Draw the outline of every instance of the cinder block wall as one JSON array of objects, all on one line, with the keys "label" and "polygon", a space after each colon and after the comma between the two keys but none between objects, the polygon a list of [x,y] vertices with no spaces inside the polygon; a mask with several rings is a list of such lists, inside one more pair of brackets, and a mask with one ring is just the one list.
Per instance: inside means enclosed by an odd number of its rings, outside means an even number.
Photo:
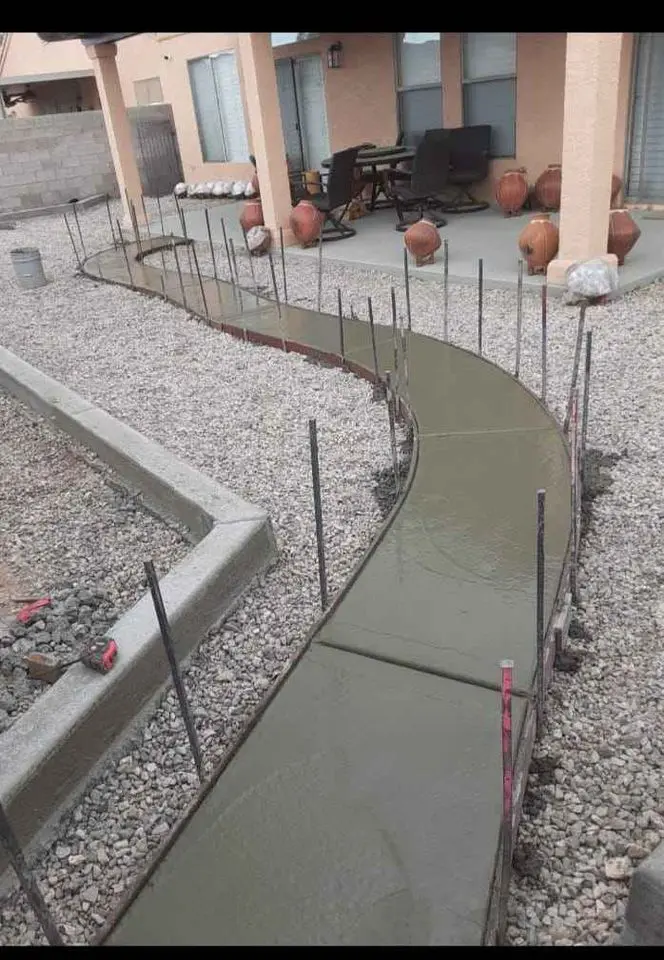
[{"label": "cinder block wall", "polygon": [[[113,197],[119,194],[101,111],[84,111],[23,118],[0,119],[0,214],[63,203],[97,194],[108,193]],[[127,111],[133,127],[139,116],[143,125],[158,117],[164,122],[164,116],[171,116],[170,104],[134,109]],[[139,158],[139,170],[144,178],[145,159]]]}]

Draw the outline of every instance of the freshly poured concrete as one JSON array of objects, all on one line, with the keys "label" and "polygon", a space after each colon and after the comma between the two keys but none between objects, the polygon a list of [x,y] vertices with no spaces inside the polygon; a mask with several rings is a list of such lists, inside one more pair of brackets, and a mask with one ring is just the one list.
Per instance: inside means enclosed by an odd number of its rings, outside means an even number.
[{"label": "freshly poured concrete", "polygon": [[[499,694],[317,646],[304,658],[137,899],[111,935],[108,944],[159,945],[320,945],[465,944],[481,942],[486,910],[486,893],[491,881],[500,808]],[[516,728],[523,717],[523,701],[516,702]]]},{"label": "freshly poured concrete", "polygon": [[[410,382],[400,387],[415,420],[419,439],[412,483],[389,527],[352,584],[315,635],[312,645],[172,846],[106,941],[114,943],[315,944],[478,944],[483,941],[500,828],[500,726],[497,687],[501,659],[514,659],[516,688],[530,688],[535,664],[535,509],[537,489],[546,489],[546,619],[549,623],[563,578],[571,520],[569,463],[563,439],[548,413],[524,387],[497,367],[458,348],[417,334],[407,335]],[[340,362],[338,319],[291,306],[282,308],[209,279],[204,283],[210,321],[224,330]],[[373,362],[368,325],[360,321],[344,321],[346,360],[351,368],[371,379]],[[127,270],[122,251],[107,251],[87,261],[86,272],[126,284]],[[146,290],[161,291],[160,269],[136,263],[129,248],[133,283]],[[390,369],[394,360],[390,329],[378,326],[379,371]],[[191,310],[204,313],[201,293],[191,281],[184,292]],[[178,301],[180,288],[171,273],[164,280],[167,295]],[[516,730],[526,702],[516,697]]]}]

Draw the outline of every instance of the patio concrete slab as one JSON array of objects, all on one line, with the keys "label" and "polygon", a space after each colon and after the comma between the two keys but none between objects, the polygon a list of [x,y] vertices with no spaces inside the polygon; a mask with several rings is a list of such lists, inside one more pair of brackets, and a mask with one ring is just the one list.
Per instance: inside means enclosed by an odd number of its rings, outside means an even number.
[{"label": "patio concrete slab", "polygon": [[[490,210],[467,214],[446,214],[447,224],[439,233],[449,241],[449,282],[454,283],[477,282],[479,259],[484,261],[484,284],[487,289],[516,289],[519,253],[518,236],[526,224],[536,213],[530,212],[506,219],[498,210]],[[353,222],[356,237],[324,245],[324,261],[373,269],[399,276],[403,274],[403,235],[395,230],[396,216],[393,210],[377,211]],[[620,291],[624,292],[642,286],[664,275],[664,221],[645,211],[634,211],[632,215],[642,231],[641,237],[623,267],[619,268]],[[225,221],[229,235],[242,244],[242,234],[237,222],[242,204],[226,203],[215,206],[211,224],[215,243],[222,243],[221,218]],[[200,209],[188,207],[186,214],[187,231],[193,239],[208,242],[202,203]],[[442,280],[442,250],[438,250],[433,266],[416,267],[411,260],[411,275],[423,279]],[[289,247],[289,255],[306,258],[317,257],[317,250]],[[542,286],[542,277],[529,277],[524,273],[524,288],[536,291]],[[167,218],[166,231],[178,233],[179,227],[177,218]],[[553,295],[561,292],[561,288],[549,287]],[[557,213],[551,217],[557,223]]]},{"label": "patio concrete slab", "polygon": [[[501,786],[499,735],[500,697],[496,693],[319,647],[306,655],[169,850],[137,900],[127,910],[106,942],[110,945],[468,945],[481,943],[495,860],[495,839],[500,826]],[[519,730],[524,714],[524,701],[516,701],[514,723]],[[462,749],[456,737],[464,730]]]}]

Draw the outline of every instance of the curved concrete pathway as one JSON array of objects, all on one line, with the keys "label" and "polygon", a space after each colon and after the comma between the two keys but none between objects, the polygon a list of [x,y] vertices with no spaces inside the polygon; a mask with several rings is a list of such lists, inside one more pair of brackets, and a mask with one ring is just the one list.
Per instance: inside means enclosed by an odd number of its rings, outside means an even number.
[{"label": "curved concrete pathway", "polygon": [[[108,944],[481,944],[493,937],[501,801],[499,662],[506,657],[515,662],[514,728],[520,744],[521,787],[532,735],[531,691],[535,672],[535,509],[537,488],[546,489],[546,617],[549,624],[564,583],[571,522],[569,459],[564,441],[550,414],[520,383],[495,365],[452,345],[413,332],[407,335],[409,385],[400,391],[415,426],[416,441],[409,481],[376,543],[312,635],[304,651],[205,790],[101,939]],[[270,302],[212,279],[204,279],[206,311],[197,278],[186,276],[185,305],[217,327],[240,336],[340,363],[339,318]],[[127,246],[132,286],[183,303],[177,274],[147,265],[133,244]],[[368,324],[344,319],[345,366],[369,380],[375,377]],[[86,274],[129,285],[128,264],[121,249],[92,256],[85,264]],[[390,328],[376,326],[380,371],[391,370],[394,359]],[[143,253],[165,244],[158,239],[143,244]]]}]

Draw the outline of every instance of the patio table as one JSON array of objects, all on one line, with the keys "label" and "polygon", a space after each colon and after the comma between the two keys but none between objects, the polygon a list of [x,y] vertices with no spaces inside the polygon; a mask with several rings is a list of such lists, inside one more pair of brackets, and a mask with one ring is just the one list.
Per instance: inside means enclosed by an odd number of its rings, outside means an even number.
[{"label": "patio table", "polygon": [[[385,185],[383,180],[378,177],[378,167],[389,167],[397,163],[412,160],[415,155],[415,149],[407,146],[388,146],[361,150],[358,153],[355,166],[361,168],[370,167],[372,171],[372,191],[369,203],[369,210],[373,211],[378,208],[378,198],[381,192],[386,197],[386,201],[380,206],[391,206],[392,202],[385,193]],[[325,168],[329,168],[332,162],[332,157],[323,160],[321,165]]]}]

